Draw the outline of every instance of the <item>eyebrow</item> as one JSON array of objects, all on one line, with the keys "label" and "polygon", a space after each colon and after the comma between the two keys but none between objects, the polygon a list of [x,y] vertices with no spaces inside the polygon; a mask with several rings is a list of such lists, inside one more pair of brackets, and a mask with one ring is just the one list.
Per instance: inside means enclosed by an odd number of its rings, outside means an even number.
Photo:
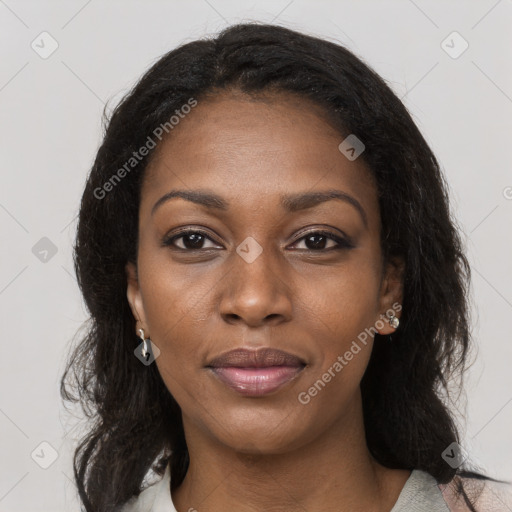
[{"label": "eyebrow", "polygon": [[[280,201],[281,206],[288,212],[295,212],[311,208],[330,200],[339,200],[352,205],[360,214],[366,227],[368,227],[368,219],[365,211],[358,200],[346,193],[338,190],[328,189],[330,190],[293,194],[281,196]],[[172,190],[156,201],[152,208],[151,215],[164,203],[174,198],[180,198],[206,207],[224,211],[229,210],[229,203],[218,195],[210,192],[198,190]]]}]

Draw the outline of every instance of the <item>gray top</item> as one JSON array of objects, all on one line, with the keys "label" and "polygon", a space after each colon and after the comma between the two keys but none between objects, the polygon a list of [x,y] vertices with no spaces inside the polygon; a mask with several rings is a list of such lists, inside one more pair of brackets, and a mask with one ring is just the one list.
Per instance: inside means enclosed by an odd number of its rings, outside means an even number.
[{"label": "gray top", "polygon": [[397,501],[390,512],[450,512],[435,478],[431,475],[421,470],[414,469],[406,482],[401,492]]},{"label": "gray top", "polygon": [[[429,474],[420,470],[413,470],[402,490],[397,501],[390,512],[450,512],[439,486],[434,478]],[[177,512],[171,498],[170,489],[170,466],[168,465],[164,475],[158,482],[147,488],[138,497],[134,497],[123,507],[122,512]]]}]

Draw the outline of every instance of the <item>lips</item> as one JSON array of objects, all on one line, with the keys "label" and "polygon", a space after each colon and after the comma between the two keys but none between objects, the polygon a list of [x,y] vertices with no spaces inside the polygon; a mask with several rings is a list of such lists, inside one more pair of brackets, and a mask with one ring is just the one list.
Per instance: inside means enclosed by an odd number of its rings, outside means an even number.
[{"label": "lips", "polygon": [[235,367],[242,368],[257,368],[277,366],[300,367],[306,364],[304,360],[287,352],[281,350],[269,348],[264,348],[258,350],[240,349],[236,349],[223,354],[212,360],[207,366],[215,368]]},{"label": "lips", "polygon": [[269,394],[276,391],[298,376],[306,365],[305,361],[297,356],[277,349],[264,348],[258,350],[238,349],[225,353],[211,361],[207,366],[218,380],[242,395],[255,397]]}]

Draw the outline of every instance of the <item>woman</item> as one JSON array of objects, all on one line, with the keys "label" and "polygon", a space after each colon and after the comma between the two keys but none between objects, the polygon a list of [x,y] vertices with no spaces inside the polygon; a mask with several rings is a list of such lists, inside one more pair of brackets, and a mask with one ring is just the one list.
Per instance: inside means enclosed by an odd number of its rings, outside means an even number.
[{"label": "woman", "polygon": [[[230,26],[214,39],[190,42],[163,56],[114,110],[88,180],[82,200],[75,249],[75,271],[92,320],[87,334],[71,358],[62,381],[63,398],[80,401],[95,424],[75,452],[75,476],[85,511],[222,511],[226,510],[395,511],[494,510],[494,501],[504,499],[497,481],[469,470],[445,396],[449,377],[463,374],[470,345],[467,302],[470,269],[450,213],[446,186],[435,157],[403,105],[380,77],[344,47],[277,26],[253,23]],[[72,395],[65,379],[72,368],[79,395]],[[161,480],[147,487],[151,471]]]}]

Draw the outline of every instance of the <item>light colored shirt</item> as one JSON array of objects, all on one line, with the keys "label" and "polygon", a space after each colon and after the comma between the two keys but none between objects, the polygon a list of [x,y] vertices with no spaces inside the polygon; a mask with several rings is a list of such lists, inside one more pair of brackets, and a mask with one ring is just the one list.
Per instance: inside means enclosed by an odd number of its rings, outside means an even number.
[{"label": "light colored shirt", "polygon": [[[430,474],[415,468],[406,482],[395,504],[390,512],[465,512],[470,510],[465,504],[462,498],[457,498],[452,485],[444,484],[438,484]],[[134,497],[122,507],[122,512],[177,512],[172,500],[170,489],[170,466],[168,465],[162,478],[152,485],[141,492],[138,497]],[[493,482],[485,482],[485,489],[476,501],[477,494],[474,495],[478,512],[501,512],[512,511],[512,497],[509,487],[500,487],[504,484],[497,484]],[[464,479],[465,488],[469,489],[470,496],[482,489],[483,482],[474,480]],[[194,510],[192,506],[189,510]]]}]

